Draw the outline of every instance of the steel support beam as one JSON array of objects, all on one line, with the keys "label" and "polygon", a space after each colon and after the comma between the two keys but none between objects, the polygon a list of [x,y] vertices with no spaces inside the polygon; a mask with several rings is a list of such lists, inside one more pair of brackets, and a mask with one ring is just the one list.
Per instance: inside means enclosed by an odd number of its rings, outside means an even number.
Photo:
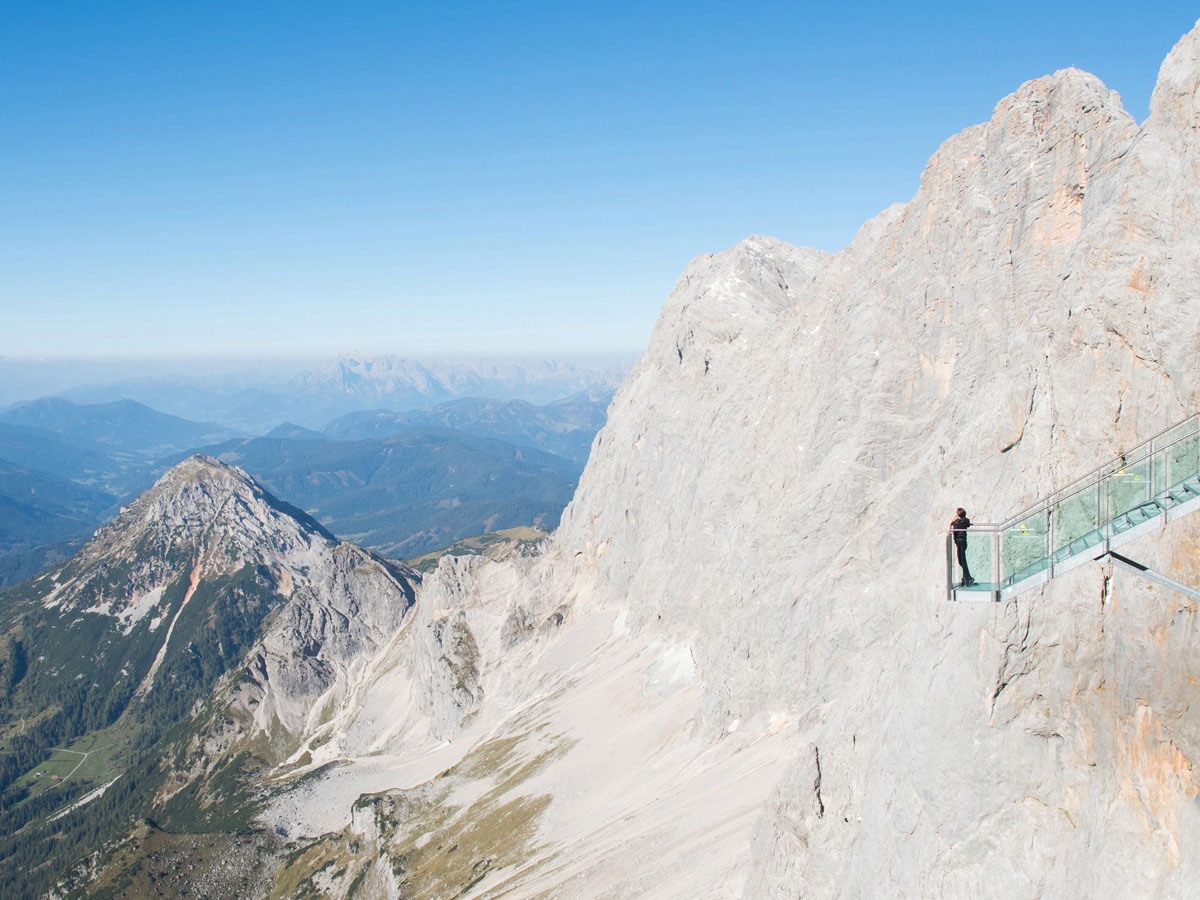
[{"label": "steel support beam", "polygon": [[1097,557],[1097,561],[1111,560],[1113,564],[1153,582],[1200,602],[1200,591],[1155,571],[1139,563],[1113,551],[1110,551]]}]

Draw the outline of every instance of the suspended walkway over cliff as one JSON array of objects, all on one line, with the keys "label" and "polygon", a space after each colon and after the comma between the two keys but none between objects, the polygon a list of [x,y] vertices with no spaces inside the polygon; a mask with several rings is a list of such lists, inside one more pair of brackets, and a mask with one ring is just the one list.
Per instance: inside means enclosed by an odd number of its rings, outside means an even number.
[{"label": "suspended walkway over cliff", "polygon": [[1040,585],[1083,564],[1104,558],[1157,582],[1200,599],[1200,592],[1159,574],[1114,552],[1117,548],[1200,508],[1200,413],[1197,413],[1042,499],[1000,524],[973,524],[968,533],[967,563],[976,584],[965,587],[955,583],[958,573],[953,534],[946,534],[947,591],[949,600],[1004,600]]}]

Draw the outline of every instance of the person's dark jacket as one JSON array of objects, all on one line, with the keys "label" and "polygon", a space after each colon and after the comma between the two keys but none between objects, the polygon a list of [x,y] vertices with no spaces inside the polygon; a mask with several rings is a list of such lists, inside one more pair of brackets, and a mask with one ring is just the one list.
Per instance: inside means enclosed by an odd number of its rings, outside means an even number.
[{"label": "person's dark jacket", "polygon": [[965,545],[967,542],[967,533],[964,531],[972,525],[968,517],[957,517],[951,523],[955,543],[959,545]]}]

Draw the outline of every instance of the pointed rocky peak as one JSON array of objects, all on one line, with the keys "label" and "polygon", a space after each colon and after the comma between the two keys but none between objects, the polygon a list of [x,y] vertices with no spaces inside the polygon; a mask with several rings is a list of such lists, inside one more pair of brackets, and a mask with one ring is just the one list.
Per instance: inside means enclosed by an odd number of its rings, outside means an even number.
[{"label": "pointed rocky peak", "polygon": [[997,103],[990,122],[993,126],[1011,129],[1014,121],[1027,122],[1042,134],[1052,133],[1055,129],[1074,128],[1094,114],[1102,111],[1101,119],[1125,113],[1118,93],[1110,89],[1094,74],[1072,67],[1025,82],[1015,91]]},{"label": "pointed rocky peak", "polygon": [[272,566],[338,544],[337,540],[308,515],[265,492],[244,470],[202,454],[187,458],[164,474],[156,484],[95,534],[74,559],[52,576],[53,588],[42,600],[46,605],[123,607],[129,602],[184,577],[206,577],[234,572],[248,564]]},{"label": "pointed rocky peak", "polygon": [[969,210],[979,208],[986,200],[994,210],[1025,208],[1059,192],[1054,207],[1079,207],[1098,168],[1120,154],[1117,148],[1132,141],[1138,129],[1135,120],[1124,110],[1118,93],[1107,88],[1097,77],[1073,67],[1026,82],[996,105],[990,121],[968,128],[946,140],[929,160],[921,176],[921,188],[916,199],[936,203],[939,209]]},{"label": "pointed rocky peak", "polygon": [[1150,103],[1150,115],[1146,124],[1147,130],[1157,134],[1170,143],[1184,142],[1190,145],[1195,142],[1195,133],[1200,121],[1200,27],[1200,21],[1178,41],[1161,66]]},{"label": "pointed rocky peak", "polygon": [[257,489],[257,485],[249,475],[239,468],[208,455],[201,453],[187,458],[170,469],[159,478],[151,492],[171,491],[176,493],[190,485],[200,483],[236,485],[251,490]]},{"label": "pointed rocky peak", "polygon": [[152,488],[126,509],[107,530],[126,531],[131,527],[165,527],[175,534],[194,535],[220,526],[221,530],[234,532],[293,531],[321,537],[331,541],[336,540],[307,514],[277,499],[265,491],[244,470],[204,454],[196,454],[166,472]]}]

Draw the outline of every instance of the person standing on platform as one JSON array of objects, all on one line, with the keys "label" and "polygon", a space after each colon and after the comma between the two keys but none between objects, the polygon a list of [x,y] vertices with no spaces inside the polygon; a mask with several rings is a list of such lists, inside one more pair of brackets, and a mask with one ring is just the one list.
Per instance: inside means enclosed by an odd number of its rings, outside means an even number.
[{"label": "person standing on platform", "polygon": [[967,535],[966,530],[972,525],[964,509],[960,507],[956,511],[956,517],[951,521],[949,528],[952,533],[956,548],[958,562],[962,570],[962,581],[960,587],[971,587],[977,583],[971,576],[966,558],[967,542]]}]

